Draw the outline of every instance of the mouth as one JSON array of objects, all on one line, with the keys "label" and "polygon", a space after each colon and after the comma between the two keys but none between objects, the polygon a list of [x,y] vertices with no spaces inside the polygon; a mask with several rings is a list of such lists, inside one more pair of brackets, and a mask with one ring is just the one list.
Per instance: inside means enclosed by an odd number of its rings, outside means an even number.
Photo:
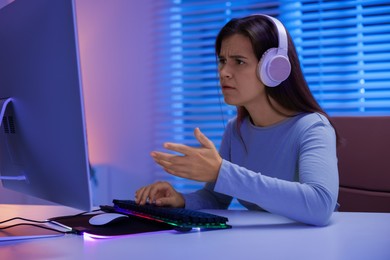
[{"label": "mouth", "polygon": [[227,90],[236,89],[234,87],[226,85],[223,85],[222,88],[223,90]]}]

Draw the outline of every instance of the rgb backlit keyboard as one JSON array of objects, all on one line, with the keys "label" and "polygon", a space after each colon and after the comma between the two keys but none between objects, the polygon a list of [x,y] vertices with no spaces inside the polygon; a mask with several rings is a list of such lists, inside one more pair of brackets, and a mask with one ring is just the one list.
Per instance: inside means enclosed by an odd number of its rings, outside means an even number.
[{"label": "rgb backlit keyboard", "polygon": [[110,209],[116,212],[159,222],[162,222],[174,226],[175,229],[182,231],[188,231],[194,228],[205,229],[222,229],[231,228],[231,226],[227,224],[228,218],[204,212],[180,208],[172,208],[155,206],[154,204],[138,205],[134,200],[113,200],[114,206]]}]

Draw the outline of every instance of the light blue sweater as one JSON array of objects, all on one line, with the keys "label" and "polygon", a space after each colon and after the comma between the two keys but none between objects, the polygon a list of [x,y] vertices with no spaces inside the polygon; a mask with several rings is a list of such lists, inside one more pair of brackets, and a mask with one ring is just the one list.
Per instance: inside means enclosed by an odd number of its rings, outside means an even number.
[{"label": "light blue sweater", "polygon": [[274,125],[266,127],[258,127],[253,125],[247,117],[240,126],[241,138],[237,130],[236,118],[229,121],[224,134],[220,149],[220,154],[223,160],[216,183],[207,183],[203,189],[189,194],[184,194],[186,207],[192,209],[227,209],[233,197],[237,198],[242,205],[251,210],[263,210],[284,216],[303,223],[322,226],[328,223],[337,203],[338,189],[338,175],[335,132],[327,118],[317,113],[303,113]]}]

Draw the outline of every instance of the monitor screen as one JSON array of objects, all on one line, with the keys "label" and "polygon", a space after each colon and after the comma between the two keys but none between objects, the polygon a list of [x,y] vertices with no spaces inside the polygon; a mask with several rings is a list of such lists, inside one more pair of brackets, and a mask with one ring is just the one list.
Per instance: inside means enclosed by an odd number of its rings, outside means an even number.
[{"label": "monitor screen", "polygon": [[60,204],[88,211],[92,208],[86,133],[77,36],[76,19],[74,1],[70,0],[16,0],[0,10],[0,102],[2,118],[0,133],[0,172],[3,186],[10,189]]}]

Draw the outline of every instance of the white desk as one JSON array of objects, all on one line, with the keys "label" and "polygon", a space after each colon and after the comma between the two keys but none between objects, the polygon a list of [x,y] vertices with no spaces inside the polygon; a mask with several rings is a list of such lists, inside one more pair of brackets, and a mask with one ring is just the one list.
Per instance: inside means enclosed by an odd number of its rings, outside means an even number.
[{"label": "white desk", "polygon": [[[166,231],[154,233],[147,233],[112,239],[90,239],[75,235],[68,235],[60,237],[8,242],[0,242],[0,259],[182,259],[186,260],[193,259],[326,259],[336,260],[363,259],[373,260],[390,259],[390,213],[334,213],[330,226],[324,227],[313,227],[294,222],[282,217],[262,212],[240,211],[207,211],[229,217],[229,222],[233,229],[203,232],[179,233],[172,231]],[[57,206],[34,206],[0,205],[0,220],[18,216],[43,220],[47,218],[61,215],[78,213],[78,210]]]}]

